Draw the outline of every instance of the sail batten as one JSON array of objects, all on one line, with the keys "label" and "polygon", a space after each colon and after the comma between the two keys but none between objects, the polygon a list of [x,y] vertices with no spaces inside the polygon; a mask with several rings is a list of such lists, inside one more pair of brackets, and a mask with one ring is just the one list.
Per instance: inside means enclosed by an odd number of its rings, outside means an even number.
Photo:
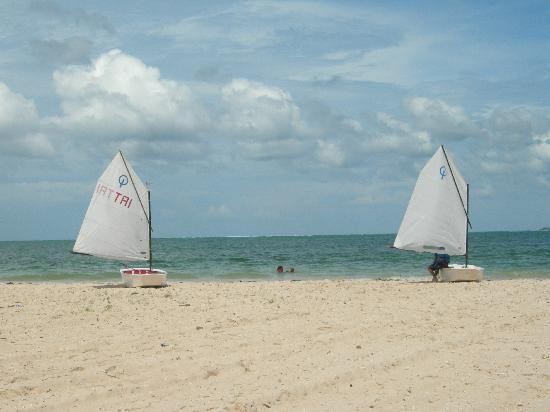
[{"label": "sail batten", "polygon": [[147,261],[150,255],[149,240],[149,208],[148,203],[142,200],[147,199],[147,189],[119,151],[98,180],[80,230],[73,248],[73,252],[109,259],[127,261]]},{"label": "sail batten", "polygon": [[467,198],[467,186],[463,178],[451,159],[441,146],[424,167],[420,173],[393,246],[400,249],[420,252],[441,253],[452,255],[466,255],[466,245],[467,231],[466,227],[468,219],[467,212],[467,207],[462,200]]}]

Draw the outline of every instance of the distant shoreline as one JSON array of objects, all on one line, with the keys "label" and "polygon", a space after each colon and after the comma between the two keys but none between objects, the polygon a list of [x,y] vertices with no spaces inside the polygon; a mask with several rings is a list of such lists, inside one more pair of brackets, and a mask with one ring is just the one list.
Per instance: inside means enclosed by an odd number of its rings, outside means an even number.
[{"label": "distant shoreline", "polygon": [[[349,233],[347,234],[292,234],[272,235],[268,234],[256,235],[220,235],[188,236],[177,236],[159,237],[153,236],[153,240],[181,240],[204,239],[238,239],[261,238],[285,238],[308,237],[336,237],[369,236],[396,236],[396,233]],[[550,227],[544,227],[539,229],[496,230],[490,230],[484,231],[470,230],[470,234],[495,233],[518,233],[529,232],[550,231]],[[74,242],[76,239],[0,239],[0,242],[46,242],[50,241],[69,242]]]}]

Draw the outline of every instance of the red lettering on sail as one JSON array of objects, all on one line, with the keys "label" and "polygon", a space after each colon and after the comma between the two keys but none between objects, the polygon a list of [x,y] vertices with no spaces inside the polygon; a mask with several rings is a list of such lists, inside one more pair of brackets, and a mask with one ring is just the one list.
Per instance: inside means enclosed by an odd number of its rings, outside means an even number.
[{"label": "red lettering on sail", "polygon": [[[103,184],[98,183],[96,190],[96,194],[106,198],[107,199],[112,199],[114,203],[118,204],[124,207],[129,208],[131,207],[133,199],[132,198],[117,191]],[[114,192],[115,196],[112,196]]]}]

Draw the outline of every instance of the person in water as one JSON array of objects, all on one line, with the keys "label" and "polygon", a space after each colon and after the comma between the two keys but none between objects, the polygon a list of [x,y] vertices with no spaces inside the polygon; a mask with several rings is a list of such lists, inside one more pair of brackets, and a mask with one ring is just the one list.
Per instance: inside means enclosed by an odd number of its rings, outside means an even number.
[{"label": "person in water", "polygon": [[278,273],[283,273],[284,269],[283,266],[278,266],[276,270]]},{"label": "person in water", "polygon": [[450,260],[450,256],[447,254],[442,254],[434,253],[434,259],[431,265],[429,265],[427,269],[432,275],[432,281],[437,283],[437,277],[440,269],[449,267]]}]

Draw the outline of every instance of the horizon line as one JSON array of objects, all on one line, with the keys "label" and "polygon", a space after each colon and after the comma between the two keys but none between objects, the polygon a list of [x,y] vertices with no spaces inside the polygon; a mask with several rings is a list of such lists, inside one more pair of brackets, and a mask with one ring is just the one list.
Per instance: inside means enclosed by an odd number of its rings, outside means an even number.
[{"label": "horizon line", "polygon": [[[311,234],[271,234],[249,235],[200,235],[178,236],[152,237],[154,239],[196,239],[219,238],[251,238],[274,237],[310,237],[333,236],[366,236],[389,235],[396,235],[396,232],[387,232],[385,233],[351,233],[329,234],[325,233]],[[483,231],[479,230],[474,231],[470,231],[470,233],[482,233],[505,232],[527,232],[550,231],[550,227],[544,227],[537,229],[518,229],[496,230],[487,230]],[[75,239],[20,239],[16,240],[12,239],[0,239],[0,242],[30,242],[53,241],[75,241]]]}]

